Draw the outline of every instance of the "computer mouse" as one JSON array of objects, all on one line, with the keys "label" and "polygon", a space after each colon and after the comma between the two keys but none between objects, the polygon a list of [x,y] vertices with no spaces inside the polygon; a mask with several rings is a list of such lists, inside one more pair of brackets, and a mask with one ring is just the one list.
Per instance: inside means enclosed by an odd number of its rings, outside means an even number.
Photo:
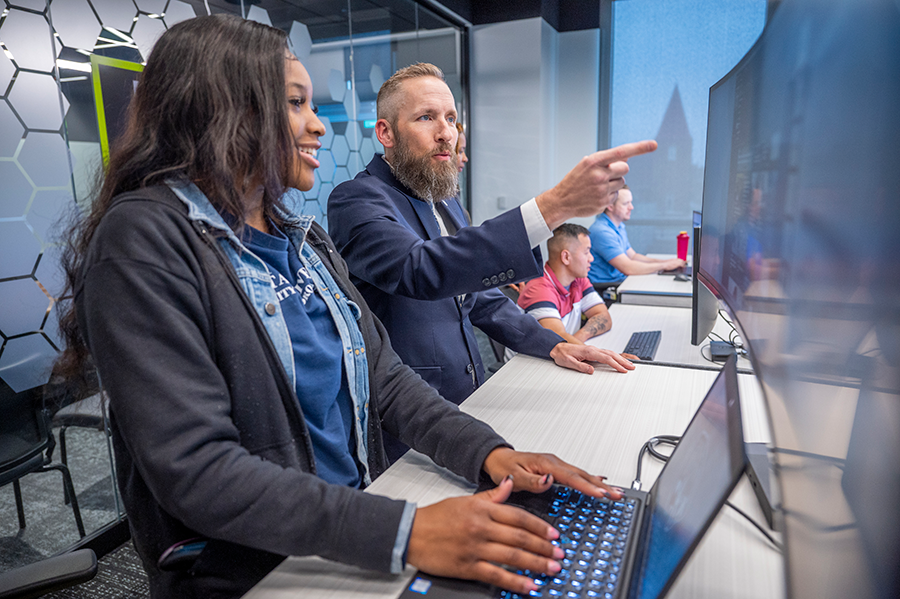
[{"label": "computer mouse", "polygon": [[679,273],[675,274],[674,279],[677,281],[690,281],[690,277],[687,275],[682,273]]}]

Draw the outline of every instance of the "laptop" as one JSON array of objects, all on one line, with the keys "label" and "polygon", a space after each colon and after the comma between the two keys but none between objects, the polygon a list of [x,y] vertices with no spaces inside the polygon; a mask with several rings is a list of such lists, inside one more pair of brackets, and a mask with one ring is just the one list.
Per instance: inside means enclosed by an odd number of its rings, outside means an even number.
[{"label": "laptop", "polygon": [[[542,494],[514,493],[509,502],[535,513],[555,526],[560,532],[559,543],[567,555],[562,562],[564,572],[553,576],[535,575],[539,590],[528,595],[519,595],[481,583],[439,577],[417,572],[399,599],[473,599],[477,598],[520,599],[539,597],[570,599],[588,598],[617,599],[659,599],[665,596],[744,472],[746,465],[737,382],[736,357],[731,356],[717,377],[653,486],[648,492],[627,489],[620,501],[590,498],[565,487],[557,486]],[[566,501],[575,497],[577,505],[568,508]]]},{"label": "laptop", "polygon": [[685,277],[689,278],[693,276],[693,270],[692,265],[686,265],[675,269],[665,270],[661,270],[656,273],[662,275],[676,275],[674,276],[682,275]]}]

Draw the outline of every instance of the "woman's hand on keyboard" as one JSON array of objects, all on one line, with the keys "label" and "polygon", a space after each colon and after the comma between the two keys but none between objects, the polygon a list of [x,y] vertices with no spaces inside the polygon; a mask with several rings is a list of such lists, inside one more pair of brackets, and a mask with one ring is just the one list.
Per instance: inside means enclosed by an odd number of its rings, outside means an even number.
[{"label": "woman's hand on keyboard", "polygon": [[[558,532],[546,522],[522,509],[504,504],[513,489],[513,480],[509,476],[494,489],[466,497],[451,498],[429,506],[418,508],[410,536],[407,555],[407,562],[429,574],[483,581],[524,595],[536,588],[533,579],[515,574],[516,569],[555,575],[562,568],[557,560],[563,557],[562,550],[550,543],[559,537]],[[510,566],[514,571],[507,570],[500,566]]]},{"label": "woman's hand on keyboard", "polygon": [[514,491],[527,491],[538,493],[548,490],[554,482],[574,488],[588,495],[597,497],[608,496],[614,499],[621,498],[620,490],[604,483],[605,477],[593,475],[564,461],[552,454],[519,452],[507,447],[499,447],[488,454],[482,468],[496,484],[511,474],[515,482]]}]

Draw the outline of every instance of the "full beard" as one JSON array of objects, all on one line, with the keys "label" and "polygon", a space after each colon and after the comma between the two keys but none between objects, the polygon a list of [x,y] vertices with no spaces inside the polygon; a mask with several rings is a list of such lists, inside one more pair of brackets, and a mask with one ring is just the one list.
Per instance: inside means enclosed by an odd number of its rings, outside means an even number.
[{"label": "full beard", "polygon": [[451,160],[433,163],[432,154],[415,155],[401,139],[397,139],[397,144],[390,164],[393,174],[399,181],[413,192],[416,197],[426,201],[433,202],[457,196],[459,192],[457,156],[450,144],[442,144],[435,150],[439,152],[450,151]]}]

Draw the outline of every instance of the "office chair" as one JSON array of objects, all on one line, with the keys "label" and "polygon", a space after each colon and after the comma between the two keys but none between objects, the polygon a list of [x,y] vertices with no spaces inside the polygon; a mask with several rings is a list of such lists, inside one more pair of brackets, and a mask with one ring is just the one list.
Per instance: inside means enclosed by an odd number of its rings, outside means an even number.
[{"label": "office chair", "polygon": [[65,465],[52,463],[52,453],[55,446],[55,440],[50,431],[47,412],[44,408],[43,386],[36,387],[17,393],[0,379],[0,487],[13,483],[20,529],[26,527],[24,508],[19,480],[30,473],[54,470],[61,472],[66,495],[71,498],[71,505],[80,537],[86,536],[69,469]]},{"label": "office chair", "polygon": [[66,430],[70,427],[78,427],[94,429],[102,432],[106,432],[106,421],[103,403],[103,393],[97,393],[86,398],[75,401],[63,407],[54,413],[52,417],[52,425],[60,427],[59,433],[60,441],[60,454],[61,462],[68,467],[67,455]]},{"label": "office chair", "polygon": [[[65,378],[54,373],[45,388],[45,406],[51,415],[51,426],[59,427],[60,461],[68,468],[68,452],[66,432],[69,427],[75,427],[93,429],[104,433],[108,432],[105,408],[105,395],[100,387],[96,372],[92,369],[85,377],[84,386],[70,384]],[[70,499],[66,491],[64,503],[69,504]],[[110,460],[112,464],[112,456],[110,452]]]},{"label": "office chair", "polygon": [[98,564],[95,552],[90,549],[80,549],[75,551],[55,556],[5,572],[0,575],[0,599],[32,599],[54,591],[61,590],[91,580],[98,572]]}]

